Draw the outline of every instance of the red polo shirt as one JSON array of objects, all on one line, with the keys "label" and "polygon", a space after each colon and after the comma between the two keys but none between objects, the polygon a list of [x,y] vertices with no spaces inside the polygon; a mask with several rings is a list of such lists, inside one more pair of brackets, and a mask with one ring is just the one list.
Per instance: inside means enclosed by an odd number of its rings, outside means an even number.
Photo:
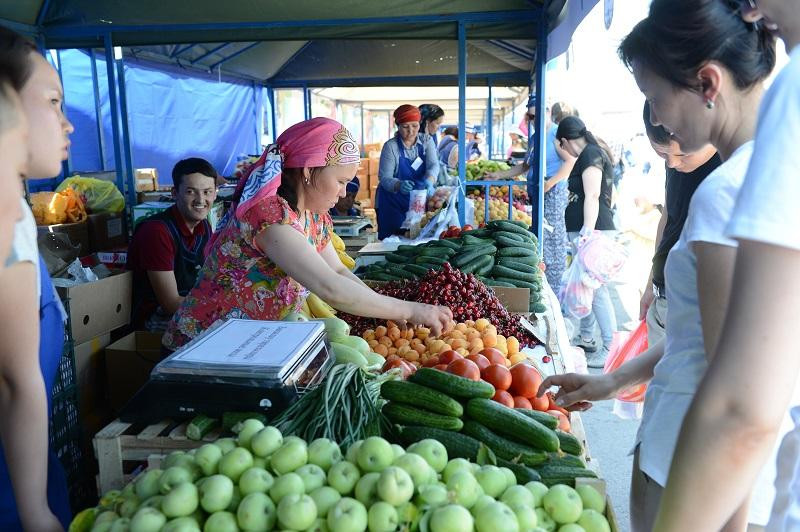
[{"label": "red polo shirt", "polygon": [[[144,221],[137,229],[129,246],[127,261],[127,269],[134,271],[134,276],[145,275],[147,271],[174,271],[174,261],[176,253],[174,242],[169,230],[163,223]],[[196,237],[202,237],[206,232],[205,224],[201,223],[197,224],[193,231],[189,230],[185,220],[175,205],[167,210],[172,215],[181,234],[182,239],[187,248],[191,249],[194,245]]]}]

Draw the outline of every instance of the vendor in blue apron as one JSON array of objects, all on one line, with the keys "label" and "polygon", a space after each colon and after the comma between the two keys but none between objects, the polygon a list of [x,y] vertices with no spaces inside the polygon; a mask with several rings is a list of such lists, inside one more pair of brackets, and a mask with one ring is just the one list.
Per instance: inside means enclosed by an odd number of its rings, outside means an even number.
[{"label": "vendor in blue apron", "polygon": [[382,148],[379,169],[379,182],[376,201],[379,239],[404,233],[402,226],[409,208],[411,190],[426,190],[431,196],[439,173],[438,152],[431,137],[419,135],[421,114],[418,108],[412,105],[405,104],[394,110],[394,119],[398,130],[394,137],[387,141]]}]

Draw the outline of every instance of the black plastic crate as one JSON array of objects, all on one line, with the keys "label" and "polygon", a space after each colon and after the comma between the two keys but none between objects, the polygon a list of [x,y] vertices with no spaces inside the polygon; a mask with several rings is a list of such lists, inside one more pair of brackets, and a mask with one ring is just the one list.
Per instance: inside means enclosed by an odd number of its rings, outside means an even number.
[{"label": "black plastic crate", "polygon": [[76,370],[73,343],[67,339],[64,344],[62,355],[57,372],[53,388],[53,402],[65,395],[73,392],[76,385]]},{"label": "black plastic crate", "polygon": [[73,392],[65,392],[58,398],[54,398],[51,411],[49,437],[50,447],[59,459],[65,472],[69,491],[72,510],[77,512],[96,503],[97,496],[94,475],[90,474],[91,468],[90,458],[85,452],[82,446],[82,435],[78,413],[77,395],[73,387]]}]

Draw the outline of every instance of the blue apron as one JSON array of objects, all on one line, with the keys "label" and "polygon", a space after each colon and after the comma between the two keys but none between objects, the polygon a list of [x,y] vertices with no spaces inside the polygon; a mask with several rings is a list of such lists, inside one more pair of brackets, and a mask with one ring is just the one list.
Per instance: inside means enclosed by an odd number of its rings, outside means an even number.
[{"label": "blue apron", "polygon": [[[401,228],[409,208],[410,194],[404,194],[400,192],[390,192],[379,185],[377,193],[376,205],[378,224],[378,238],[382,239],[402,232]],[[423,190],[427,188],[425,154],[422,144],[416,144],[417,155],[423,162],[417,170],[412,169],[412,161],[405,156],[405,149],[399,136],[395,136],[399,151],[399,161],[397,173],[395,177],[400,180],[413,180],[415,190]]]},{"label": "blue apron", "polygon": [[[40,366],[46,389],[48,409],[48,416],[51,411],[52,403],[52,393],[62,354],[64,341],[64,326],[60,302],[57,298],[45,264],[40,256],[39,262],[40,280],[40,337],[39,356]],[[51,449],[48,454],[48,469],[47,492],[50,509],[63,525],[66,531],[71,520],[71,514],[66,477],[58,457]],[[0,530],[7,531],[22,530],[7,466],[2,449],[0,449]]]}]

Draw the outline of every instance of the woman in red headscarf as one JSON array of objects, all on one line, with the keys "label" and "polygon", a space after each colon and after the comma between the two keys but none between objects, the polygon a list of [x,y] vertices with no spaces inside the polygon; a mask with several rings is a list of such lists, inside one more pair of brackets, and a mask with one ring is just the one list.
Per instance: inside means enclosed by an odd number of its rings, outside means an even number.
[{"label": "woman in red headscarf", "polygon": [[434,188],[439,171],[438,151],[432,138],[428,135],[419,135],[421,114],[418,108],[412,105],[405,104],[394,110],[394,119],[398,129],[396,135],[386,142],[382,149],[379,167],[379,183],[376,201],[378,224],[378,237],[382,239],[402,232],[401,227],[405,219],[409,206],[409,195],[412,190],[427,190],[430,196]]},{"label": "woman in red headscarf", "polygon": [[448,308],[401,301],[376,294],[342,265],[331,243],[332,222],[328,212],[345,193],[347,185],[356,173],[360,158],[359,148],[349,131],[336,121],[325,118],[316,118],[292,126],[267,148],[237,189],[236,202],[210,246],[209,255],[195,285],[173,318],[162,342],[168,350],[175,350],[217,322],[232,318],[263,320],[278,320],[293,312],[298,312],[310,290],[337,309],[353,314],[384,319],[403,320],[426,325],[439,332],[453,319]]}]

